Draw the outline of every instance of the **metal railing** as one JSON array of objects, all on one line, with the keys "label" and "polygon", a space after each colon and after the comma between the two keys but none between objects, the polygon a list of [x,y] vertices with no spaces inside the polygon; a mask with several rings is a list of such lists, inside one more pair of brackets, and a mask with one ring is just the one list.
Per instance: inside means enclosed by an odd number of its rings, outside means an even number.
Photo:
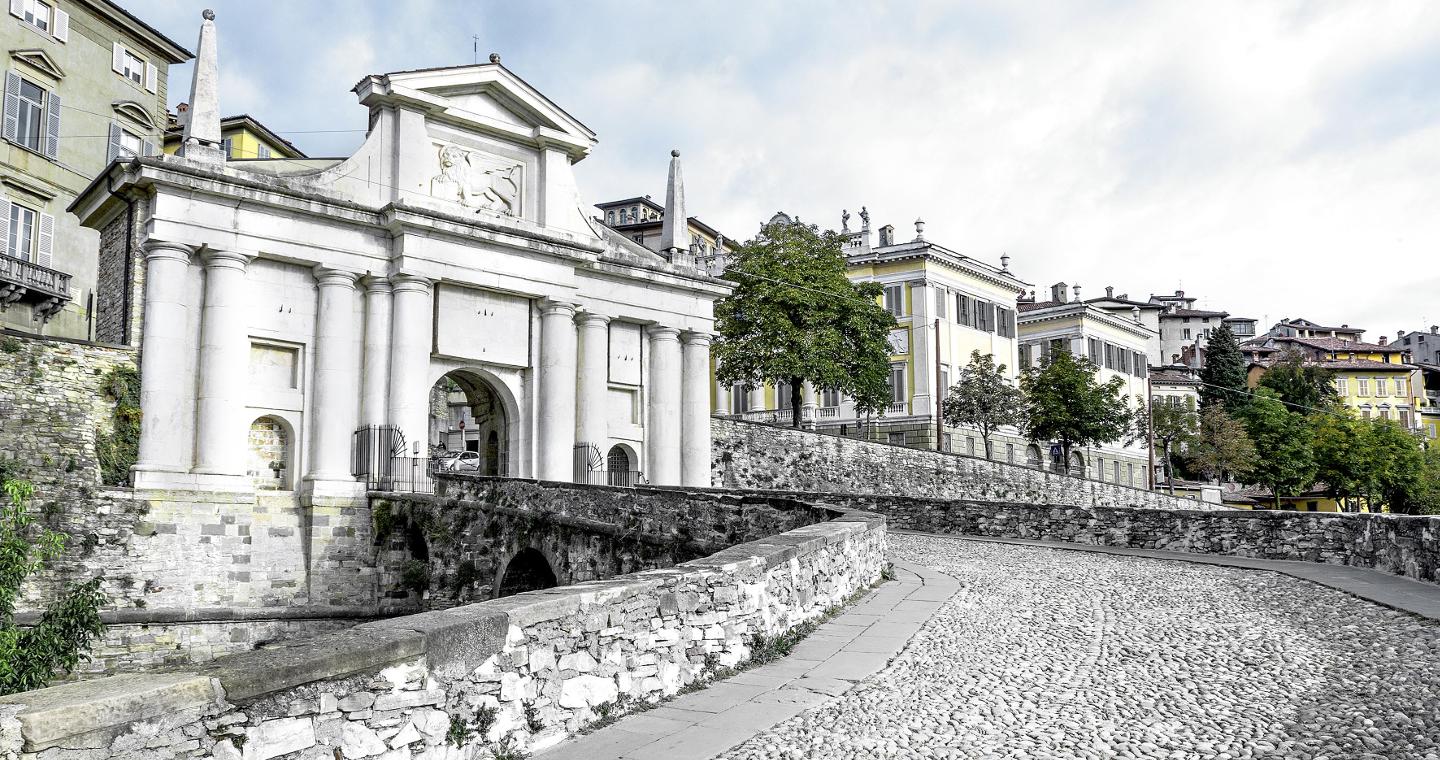
[{"label": "metal railing", "polygon": [[0,282],[9,283],[28,290],[37,290],[49,295],[66,299],[70,299],[70,289],[71,275],[8,256],[0,255]]},{"label": "metal railing", "polygon": [[359,427],[352,437],[352,475],[363,479],[368,490],[422,493],[434,493],[434,484],[431,459],[419,456],[407,456],[405,436],[399,428],[391,425],[374,425]]}]

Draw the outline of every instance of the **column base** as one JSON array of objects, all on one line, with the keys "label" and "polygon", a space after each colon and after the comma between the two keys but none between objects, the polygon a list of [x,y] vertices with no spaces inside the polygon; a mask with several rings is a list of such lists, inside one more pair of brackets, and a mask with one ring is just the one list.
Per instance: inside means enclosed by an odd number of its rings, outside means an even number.
[{"label": "column base", "polygon": [[316,474],[304,477],[301,488],[304,495],[310,499],[320,498],[324,499],[333,498],[363,498],[367,492],[366,485],[350,476]]},{"label": "column base", "polygon": [[211,491],[243,493],[253,493],[255,489],[249,477],[244,475],[191,472],[169,469],[162,469],[157,466],[136,465],[131,471],[132,486],[137,489],[158,490]]}]

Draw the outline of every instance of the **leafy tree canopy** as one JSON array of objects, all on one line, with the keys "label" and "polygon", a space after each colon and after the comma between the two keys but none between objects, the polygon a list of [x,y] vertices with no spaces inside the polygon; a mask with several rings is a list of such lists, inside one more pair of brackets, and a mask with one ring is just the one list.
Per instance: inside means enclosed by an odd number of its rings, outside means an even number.
[{"label": "leafy tree canopy", "polygon": [[820,388],[838,390],[851,396],[859,413],[882,411],[890,401],[888,332],[897,325],[892,315],[878,304],[882,286],[873,282],[853,283],[847,278],[840,234],[797,222],[781,220],[765,224],[757,236],[739,247],[725,277],[736,284],[732,294],[715,305],[716,329],[720,336],[713,349],[719,382],[757,387],[767,383],[789,383],[795,425],[799,427],[802,385],[806,380]]},{"label": "leafy tree canopy", "polygon": [[1316,410],[1329,409],[1339,405],[1339,396],[1333,385],[1334,373],[1315,364],[1306,362],[1304,355],[1297,351],[1290,350],[1283,353],[1279,360],[1268,368],[1259,381],[1259,386],[1273,390],[1278,398],[1295,410],[1305,413]]},{"label": "leafy tree canopy", "polygon": [[1228,326],[1221,326],[1211,336],[1207,343],[1205,353],[1205,366],[1199,371],[1199,378],[1202,382],[1200,393],[1202,407],[1208,407],[1217,403],[1222,405],[1230,414],[1234,414],[1248,402],[1249,396],[1247,385],[1247,364],[1241,352],[1235,335]]},{"label": "leafy tree canopy", "polygon": [[1175,492],[1171,458],[1173,454],[1190,445],[1196,436],[1198,424],[1194,401],[1186,397],[1182,403],[1174,403],[1179,399],[1160,397],[1153,397],[1148,410],[1143,410],[1136,415],[1137,434],[1142,437],[1151,436],[1162,458],[1162,462],[1171,493]]},{"label": "leafy tree canopy", "polygon": [[1371,424],[1342,411],[1331,414],[1317,414],[1314,420],[1314,437],[1312,446],[1316,465],[1316,479],[1326,484],[1329,495],[1342,502],[1355,497],[1374,493],[1378,487],[1379,452],[1376,447]]},{"label": "leafy tree canopy", "polygon": [[1020,426],[1024,419],[1024,399],[1020,391],[1006,376],[1004,364],[996,365],[992,354],[982,354],[978,351],[972,351],[969,363],[960,372],[956,383],[949,388],[944,401],[943,414],[945,423],[953,427],[969,427],[978,429],[983,439],[987,458],[993,458],[992,434],[1001,426]]},{"label": "leafy tree canopy", "polygon": [[1305,416],[1286,407],[1273,389],[1263,387],[1258,389],[1245,411],[1244,419],[1248,433],[1257,450],[1265,454],[1256,458],[1248,481],[1269,488],[1274,496],[1274,503],[1278,507],[1280,496],[1297,494],[1310,486],[1315,480],[1316,468],[1312,446],[1312,427]]},{"label": "leafy tree canopy", "polygon": [[1098,379],[1098,367],[1086,358],[1073,356],[1068,350],[1055,350],[1037,366],[1028,368],[1021,377],[1021,389],[1025,397],[1025,432],[1033,442],[1052,441],[1060,444],[1065,462],[1069,463],[1072,447],[1091,446],[1120,440],[1131,433],[1133,416],[1128,399],[1123,393],[1124,382],[1117,376],[1102,384]]},{"label": "leafy tree canopy", "polygon": [[1257,458],[1256,448],[1243,423],[1227,412],[1223,403],[1214,403],[1204,408],[1200,416],[1196,438],[1190,449],[1190,462],[1203,474],[1223,482],[1227,476],[1244,480],[1251,474]]}]

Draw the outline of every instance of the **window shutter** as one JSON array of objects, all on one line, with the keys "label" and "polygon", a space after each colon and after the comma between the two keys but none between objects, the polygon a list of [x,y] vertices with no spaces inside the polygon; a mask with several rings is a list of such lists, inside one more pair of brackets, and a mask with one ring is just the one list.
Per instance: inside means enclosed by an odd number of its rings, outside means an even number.
[{"label": "window shutter", "polygon": [[18,137],[18,94],[20,86],[20,77],[17,72],[11,70],[6,72],[3,114],[3,138],[14,142]]},{"label": "window shutter", "polygon": [[156,145],[151,141],[142,141],[142,155],[148,157],[157,155]]},{"label": "window shutter", "polygon": [[36,263],[42,267],[51,268],[52,263],[53,245],[55,226],[55,219],[52,215],[41,213],[40,218]]},{"label": "window shutter", "polygon": [[47,138],[44,148],[44,153],[47,158],[57,160],[59,147],[61,116],[61,99],[57,92],[51,91],[46,95],[47,107]]},{"label": "window shutter", "polygon": [[9,234],[9,228],[11,213],[11,203],[5,199],[0,199],[0,255],[14,255],[8,248]]},{"label": "window shutter", "polygon": [[25,0],[10,0],[9,7],[9,12],[18,18],[24,18],[24,10]]},{"label": "window shutter", "polygon": [[151,93],[156,93],[158,88],[158,69],[153,63],[145,62],[145,89]]},{"label": "window shutter", "polygon": [[123,131],[120,125],[115,122],[111,122],[109,126],[106,159],[107,164],[114,162],[120,155]]},{"label": "window shutter", "polygon": [[53,18],[52,26],[53,30],[53,35],[57,41],[64,42],[68,42],[69,21],[70,17],[68,13],[57,8],[53,8]]},{"label": "window shutter", "polygon": [[124,75],[124,59],[125,49],[119,41],[113,43],[112,50],[112,70],[117,73]]}]

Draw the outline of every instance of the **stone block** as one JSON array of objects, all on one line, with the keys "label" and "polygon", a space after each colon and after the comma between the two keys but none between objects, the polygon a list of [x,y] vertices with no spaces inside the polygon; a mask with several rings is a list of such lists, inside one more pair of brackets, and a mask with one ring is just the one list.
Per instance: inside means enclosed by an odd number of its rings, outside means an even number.
[{"label": "stone block", "polygon": [[560,697],[558,701],[561,707],[576,709],[591,707],[615,700],[619,693],[615,679],[588,675],[580,675],[564,681],[561,685]]},{"label": "stone block", "polygon": [[348,760],[355,760],[376,756],[388,750],[387,746],[375,731],[358,722],[350,721],[343,724],[341,734],[341,750],[344,757]]},{"label": "stone block", "polygon": [[445,700],[445,692],[441,689],[428,689],[411,691],[394,691],[381,694],[376,697],[373,708],[377,712],[406,709],[426,705],[436,705],[443,704]]},{"label": "stone block", "polygon": [[267,760],[311,747],[317,742],[313,722],[309,717],[295,717],[269,720],[247,730],[244,751],[245,760]]}]

